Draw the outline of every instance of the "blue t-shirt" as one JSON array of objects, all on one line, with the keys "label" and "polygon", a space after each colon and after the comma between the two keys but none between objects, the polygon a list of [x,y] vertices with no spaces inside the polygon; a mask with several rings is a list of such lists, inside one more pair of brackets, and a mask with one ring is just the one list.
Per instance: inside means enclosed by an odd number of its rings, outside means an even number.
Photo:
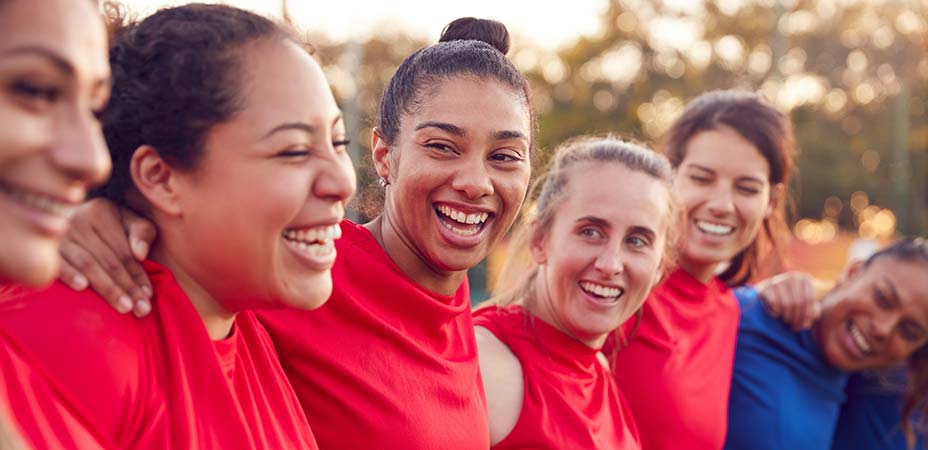
[{"label": "blue t-shirt", "polygon": [[794,331],[779,319],[769,315],[754,288],[740,288],[735,292],[741,308],[741,312],[728,413],[728,429],[725,449],[734,450],[830,449],[840,406],[844,399],[844,390],[848,375],[827,363],[810,330]]},{"label": "blue t-shirt", "polygon": [[[907,371],[904,367],[880,373],[869,373],[855,374],[850,377],[846,391],[848,399],[841,410],[832,448],[834,450],[904,450],[908,448],[901,426],[901,412],[907,379]],[[914,450],[925,450],[923,434],[918,440]]]}]

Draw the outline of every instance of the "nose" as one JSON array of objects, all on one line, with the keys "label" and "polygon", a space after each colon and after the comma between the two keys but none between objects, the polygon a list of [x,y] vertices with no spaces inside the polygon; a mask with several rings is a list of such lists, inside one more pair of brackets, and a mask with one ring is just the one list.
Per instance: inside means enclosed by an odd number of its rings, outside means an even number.
[{"label": "nose", "polygon": [[455,174],[452,183],[452,187],[456,190],[464,193],[467,198],[473,200],[493,194],[494,190],[492,179],[483,160],[477,160],[472,160],[463,162],[464,166]]},{"label": "nose", "polygon": [[594,269],[606,278],[610,278],[620,274],[624,271],[624,263],[621,250],[612,245],[609,245],[599,254],[594,263]]},{"label": "nose", "polygon": [[104,182],[109,175],[111,167],[111,160],[98,122],[85,111],[73,111],[68,119],[60,122],[58,138],[51,148],[50,157],[53,166],[61,173],[70,179],[88,187]]},{"label": "nose", "polygon": [[733,213],[735,209],[732,190],[723,187],[713,190],[707,204],[708,209],[713,216],[723,217]]},{"label": "nose", "polygon": [[871,326],[871,337],[879,343],[881,344],[887,341],[892,333],[897,324],[901,319],[898,314],[890,311],[883,311],[882,314],[878,314],[872,319]]},{"label": "nose", "polygon": [[333,201],[347,203],[355,193],[356,189],[356,176],[352,162],[345,153],[337,153],[333,148],[329,158],[325,158],[326,163],[320,169],[317,177],[312,186],[312,190],[314,195],[320,198],[329,199]]}]

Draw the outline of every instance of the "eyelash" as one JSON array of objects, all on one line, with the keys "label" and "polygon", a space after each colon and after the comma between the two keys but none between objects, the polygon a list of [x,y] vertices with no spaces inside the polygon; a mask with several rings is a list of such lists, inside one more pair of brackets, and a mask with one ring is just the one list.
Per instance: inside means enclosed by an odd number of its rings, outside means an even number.
[{"label": "eyelash", "polygon": [[636,240],[640,242],[640,244],[632,244],[634,247],[639,248],[645,248],[650,247],[651,244],[649,240],[645,238],[638,236],[632,236],[627,239],[631,244],[631,241]]}]

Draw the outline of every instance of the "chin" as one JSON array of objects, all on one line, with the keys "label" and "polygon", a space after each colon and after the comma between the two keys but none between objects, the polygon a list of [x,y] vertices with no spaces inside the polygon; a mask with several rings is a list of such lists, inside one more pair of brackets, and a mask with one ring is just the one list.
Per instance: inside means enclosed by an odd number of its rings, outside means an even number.
[{"label": "chin", "polygon": [[0,260],[0,280],[30,287],[44,287],[52,283],[58,274],[59,263],[56,245],[50,243],[45,245],[33,246],[38,248],[15,250],[0,257],[6,260]]},{"label": "chin", "polygon": [[329,299],[333,291],[333,284],[329,273],[324,277],[311,277],[315,280],[301,282],[297,288],[288,293],[281,306],[304,310],[313,310],[322,307]]}]

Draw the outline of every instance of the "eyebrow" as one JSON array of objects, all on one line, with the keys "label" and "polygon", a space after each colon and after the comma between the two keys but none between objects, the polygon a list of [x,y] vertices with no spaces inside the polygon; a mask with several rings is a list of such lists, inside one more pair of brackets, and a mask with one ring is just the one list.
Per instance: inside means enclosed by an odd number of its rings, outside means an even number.
[{"label": "eyebrow", "polygon": [[444,122],[432,121],[427,121],[417,125],[414,130],[417,131],[427,128],[437,128],[446,132],[462,137],[466,135],[465,129],[449,123]]},{"label": "eyebrow", "polygon": [[312,134],[316,132],[316,127],[307,123],[301,122],[289,122],[278,125],[269,131],[262,139],[269,137],[274,134],[280,132],[290,130],[297,130],[302,131],[308,134]]},{"label": "eyebrow", "polygon": [[14,47],[3,51],[0,56],[13,56],[28,55],[39,56],[51,62],[57,69],[66,74],[71,75],[75,73],[74,67],[63,57],[51,50],[40,46],[29,45],[27,46]]},{"label": "eyebrow", "polygon": [[494,133],[494,138],[498,140],[504,140],[519,139],[528,140],[527,136],[523,133],[519,131],[515,130],[502,130]]},{"label": "eyebrow", "polygon": [[897,290],[893,282],[886,277],[882,277],[882,281],[883,288],[888,288],[889,294],[890,299],[893,304],[898,306],[900,303],[900,298]]}]

